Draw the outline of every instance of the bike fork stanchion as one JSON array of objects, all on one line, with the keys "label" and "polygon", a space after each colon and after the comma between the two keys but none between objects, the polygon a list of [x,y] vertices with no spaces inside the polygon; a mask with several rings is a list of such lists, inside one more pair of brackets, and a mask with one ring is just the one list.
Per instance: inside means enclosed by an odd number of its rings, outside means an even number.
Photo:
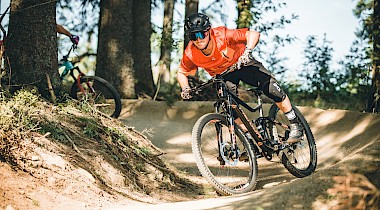
[{"label": "bike fork stanchion", "polygon": [[225,164],[225,162],[223,156],[224,155],[222,151],[223,140],[222,136],[221,125],[218,124],[218,122],[216,122],[215,125],[217,137],[218,145],[218,154],[219,154],[217,159],[219,160],[221,166],[224,166]]},{"label": "bike fork stanchion", "polygon": [[80,91],[84,94],[86,94],[86,93],[82,85],[81,84],[81,76],[84,74],[81,73],[77,78],[76,80],[77,84],[78,87]]}]

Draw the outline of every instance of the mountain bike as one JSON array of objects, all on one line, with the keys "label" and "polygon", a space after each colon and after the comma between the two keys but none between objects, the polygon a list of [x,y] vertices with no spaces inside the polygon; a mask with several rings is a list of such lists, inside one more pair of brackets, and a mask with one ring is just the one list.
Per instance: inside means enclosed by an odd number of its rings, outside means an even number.
[{"label": "mountain bike", "polygon": [[[70,53],[77,47],[73,44],[67,54],[63,56],[63,57],[59,63],[59,67],[65,67],[60,75],[61,82],[68,74],[75,80],[71,86],[70,95],[73,99],[82,100],[89,102],[95,109],[112,117],[118,118],[120,114],[122,105],[121,104],[121,100],[119,95],[115,88],[106,80],[97,76],[87,76],[82,72],[78,66],[74,66],[73,62],[69,58]],[[75,75],[75,71],[77,72]]]},{"label": "mountain bike", "polygon": [[[197,166],[202,175],[215,188],[217,192],[223,195],[235,195],[249,192],[255,189],[257,181],[258,168],[257,159],[263,157],[269,161],[276,155],[280,158],[281,162],[290,173],[295,176],[301,178],[310,175],[315,171],[317,163],[317,153],[315,141],[311,130],[306,120],[300,111],[295,106],[293,108],[303,128],[303,135],[299,142],[291,144],[287,143],[290,131],[289,126],[289,121],[282,111],[274,103],[270,108],[268,116],[264,116],[263,103],[260,97],[263,93],[260,89],[248,89],[257,97],[257,106],[253,107],[244,102],[228,90],[225,82],[223,76],[237,68],[233,66],[223,73],[212,78],[206,82],[192,88],[193,94],[198,94],[206,87],[212,86],[215,90],[218,96],[216,102],[214,103],[215,113],[209,113],[204,115],[197,120],[192,131],[192,151],[195,157]],[[259,111],[259,117],[250,121],[243,111],[242,107],[251,112]],[[249,132],[243,132],[242,128],[234,122],[239,117]]]}]

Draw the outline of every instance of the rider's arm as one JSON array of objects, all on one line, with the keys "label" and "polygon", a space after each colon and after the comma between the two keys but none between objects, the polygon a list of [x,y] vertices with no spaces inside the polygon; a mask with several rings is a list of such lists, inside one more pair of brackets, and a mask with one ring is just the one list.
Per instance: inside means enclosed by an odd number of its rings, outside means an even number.
[{"label": "rider's arm", "polygon": [[188,80],[187,76],[180,71],[178,71],[177,75],[177,79],[179,84],[181,88],[182,89],[183,89],[188,86],[189,86]]},{"label": "rider's arm", "polygon": [[247,31],[245,35],[246,37],[247,42],[246,43],[246,48],[250,49],[254,49],[258,43],[260,38],[260,33],[256,31]]},{"label": "rider's arm", "polygon": [[58,24],[56,24],[56,31],[61,34],[63,34],[69,37],[72,42],[72,43],[77,45],[79,41],[79,36],[75,35],[73,35],[67,30],[62,26]]},{"label": "rider's arm", "polygon": [[183,59],[182,57],[178,72],[177,73],[177,79],[182,89],[189,86],[187,76],[191,75],[195,75],[197,71],[197,66],[190,60],[186,54],[184,54]]},{"label": "rider's arm", "polygon": [[63,34],[69,37],[73,36],[72,35],[71,33],[62,26],[58,24],[56,26],[56,31],[61,34]]}]

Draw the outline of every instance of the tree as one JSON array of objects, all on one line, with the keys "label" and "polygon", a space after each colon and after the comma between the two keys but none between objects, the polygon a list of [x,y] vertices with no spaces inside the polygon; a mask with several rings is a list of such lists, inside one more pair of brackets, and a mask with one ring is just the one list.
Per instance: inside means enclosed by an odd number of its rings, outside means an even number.
[{"label": "tree", "polygon": [[[134,62],[133,65],[135,76],[135,90],[138,95],[143,95],[147,96],[152,97],[155,91],[151,65],[151,58],[150,37],[152,33],[152,29],[150,20],[151,16],[151,1],[134,0],[132,10],[133,19],[132,30],[133,40],[132,45],[133,43],[132,53]],[[119,27],[124,27],[123,25],[119,25]]]},{"label": "tree", "polygon": [[[92,35],[94,29],[98,27],[98,38],[97,55],[96,74],[104,78],[116,87],[122,98],[135,98],[141,95],[145,95],[152,96],[155,88],[151,69],[150,54],[150,36],[152,31],[150,22],[151,10],[151,1],[127,1],[117,0],[113,1],[99,0],[85,0],[81,2],[81,12],[82,23],[75,25],[75,29],[82,29],[87,28],[87,32]],[[97,17],[96,11],[100,8],[98,26],[94,25],[86,19],[89,13],[95,17]],[[79,0],[74,1],[60,0],[60,6],[66,8],[73,9],[71,4]],[[89,12],[88,6],[93,9]]]},{"label": "tree", "polygon": [[[278,19],[269,20],[264,22],[265,19],[261,18],[265,13],[278,12],[282,8],[286,6],[286,3],[281,1],[265,1],[243,0],[236,0],[237,4],[238,16],[236,22],[238,28],[253,28],[257,31],[264,35],[260,40],[260,44],[255,48],[259,55],[258,56],[265,60],[268,65],[268,69],[276,75],[280,74],[284,74],[286,69],[283,65],[282,62],[288,58],[278,57],[278,50],[282,47],[293,42],[296,38],[288,34],[282,36],[272,33],[275,30],[280,29],[284,29],[286,25],[292,23],[292,21],[298,19],[297,15],[293,14],[289,17],[282,16]],[[269,43],[272,45],[273,50],[262,51],[262,46],[269,48]],[[270,40],[268,43],[268,37]]]},{"label": "tree", "polygon": [[350,108],[355,108],[362,111],[367,109],[368,104],[364,107],[363,102],[368,100],[368,92],[370,92],[371,85],[370,78],[370,68],[371,64],[370,59],[367,52],[369,47],[365,40],[357,39],[353,43],[350,49],[350,52],[346,55],[344,60],[343,60],[338,63],[342,65],[342,69],[336,72],[341,72],[341,74],[334,76],[337,82],[337,86],[340,90],[337,92],[340,96],[341,94],[340,101],[349,101]]},{"label": "tree", "polygon": [[359,0],[355,9],[354,14],[360,19],[363,24],[362,32],[357,33],[357,37],[368,40],[368,44],[372,46],[372,48],[369,52],[372,64],[372,90],[369,97],[372,100],[368,102],[372,105],[373,99],[373,93],[376,92],[380,93],[380,9],[379,0]]},{"label": "tree", "polygon": [[251,9],[253,8],[253,1],[249,0],[237,0],[237,4],[238,16],[237,21],[236,19],[237,28],[250,28],[251,25],[255,22],[251,13]]},{"label": "tree", "polygon": [[175,0],[166,0],[164,3],[164,12],[163,25],[161,42],[160,51],[160,56],[158,64],[159,74],[157,85],[158,86],[157,91],[161,91],[158,89],[162,88],[164,90],[161,92],[165,92],[166,87],[164,86],[168,86],[170,82],[170,74],[171,56],[173,41],[172,34],[173,36],[173,16],[174,10]]},{"label": "tree", "polygon": [[340,61],[340,63],[343,67],[342,71],[346,77],[343,77],[341,84],[344,86],[341,88],[346,88],[347,91],[353,94],[357,94],[359,93],[365,95],[368,91],[369,77],[369,73],[371,63],[370,62],[370,58],[367,52],[369,47],[367,43],[361,39],[359,39],[354,41],[350,49],[350,52],[346,55],[344,60]]},{"label": "tree", "polygon": [[328,92],[332,92],[335,90],[334,86],[331,82],[333,75],[329,72],[330,64],[332,57],[332,53],[333,49],[330,46],[330,42],[326,38],[326,33],[323,40],[322,45],[318,45],[316,37],[312,36],[307,37],[307,45],[304,51],[304,54],[306,59],[303,65],[304,68],[300,76],[303,76],[306,80],[308,84],[309,92],[314,92],[318,97],[322,93]]},{"label": "tree", "polygon": [[123,0],[114,1],[100,0],[100,16],[99,23],[98,44],[97,55],[96,74],[110,82],[118,91],[122,98],[136,98],[135,83],[136,83],[134,65],[133,55],[136,51],[133,44],[134,39],[133,34],[133,15],[132,11],[133,3],[132,1],[121,1]]},{"label": "tree", "polygon": [[[190,15],[196,13],[198,13],[199,1],[200,0],[186,0],[185,7],[185,18],[186,18]],[[189,41],[188,35],[187,37],[185,33],[184,38],[184,50],[188,44],[190,40]]]},{"label": "tree", "polygon": [[12,69],[11,76],[12,87],[20,88],[31,85],[36,86],[43,97],[48,98],[51,93],[49,90],[48,77],[52,85],[56,89],[60,87],[60,81],[57,66],[57,56],[56,27],[55,16],[56,6],[55,1],[45,0],[11,0],[8,38],[6,46]]}]

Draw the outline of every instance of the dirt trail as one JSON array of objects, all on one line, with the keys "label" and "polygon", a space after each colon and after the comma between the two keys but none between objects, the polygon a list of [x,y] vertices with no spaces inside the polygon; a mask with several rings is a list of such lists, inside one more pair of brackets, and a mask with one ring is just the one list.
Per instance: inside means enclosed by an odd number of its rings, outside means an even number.
[{"label": "dirt trail", "polygon": [[[364,175],[372,183],[380,189],[379,171],[380,165],[380,115],[340,110],[326,110],[303,107],[298,107],[309,122],[316,140],[318,155],[318,164],[316,173],[309,177],[298,179],[289,174],[284,167],[275,160],[270,162],[259,158],[259,177],[257,190],[247,195],[232,197],[226,197],[209,200],[150,206],[155,209],[164,208],[177,209],[181,208],[192,209],[223,209],[227,206],[242,209],[250,209],[254,206],[266,209],[291,209],[296,208],[305,209],[318,208],[329,205],[329,196],[326,191],[334,187],[333,177],[344,176],[351,173]],[[195,180],[199,179],[200,182],[205,182],[200,176],[191,151],[191,130],[195,122],[200,116],[213,110],[212,102],[177,102],[170,107],[163,102],[141,101],[129,101],[124,104],[121,118],[126,124],[135,126],[137,130],[142,131],[147,135],[151,134],[151,142],[166,152],[164,158],[179,169],[193,175]],[[140,208],[146,209],[150,207],[144,206]],[[252,117],[256,114],[247,114]],[[264,106],[267,111],[269,106]],[[278,196],[275,200],[272,196]]]},{"label": "dirt trail", "polygon": [[[373,195],[377,195],[378,203],[380,199],[380,115],[338,110],[325,110],[303,107],[299,107],[308,121],[316,139],[318,154],[317,173],[299,180],[293,176],[274,158],[273,163],[259,158],[259,178],[257,188],[254,192],[239,196],[219,197],[214,190],[200,175],[191,152],[191,130],[196,120],[205,113],[213,112],[212,102],[177,102],[169,107],[163,102],[129,100],[124,102],[121,119],[127,126],[133,126],[151,140],[153,144],[166,152],[162,157],[168,162],[190,176],[185,176],[203,187],[202,193],[190,191],[187,184],[184,192],[174,188],[165,191],[159,187],[154,187],[156,195],[160,195],[158,200],[148,195],[136,194],[132,191],[126,191],[124,184],[125,177],[112,161],[106,161],[105,156],[114,161],[114,156],[107,156],[108,152],[96,141],[79,139],[75,144],[69,142],[65,144],[42,138],[37,138],[43,147],[37,145],[29,151],[39,150],[42,158],[32,157],[30,161],[37,165],[30,166],[35,173],[12,169],[7,163],[0,161],[0,210],[5,209],[123,209],[147,210],[152,209],[215,209],[219,210],[232,209],[246,210],[257,209],[273,210],[284,209],[335,209],[346,209],[357,206],[363,200],[370,204]],[[104,173],[104,179],[98,178],[91,168],[97,168]],[[112,188],[103,185],[101,181],[106,179],[111,180]],[[191,200],[201,198],[190,202],[162,203],[164,201]],[[72,149],[76,144],[81,152]],[[157,205],[143,203],[146,200]],[[263,106],[267,111],[270,106]],[[247,113],[250,118],[255,116]],[[50,161],[41,163],[45,159]]]}]

